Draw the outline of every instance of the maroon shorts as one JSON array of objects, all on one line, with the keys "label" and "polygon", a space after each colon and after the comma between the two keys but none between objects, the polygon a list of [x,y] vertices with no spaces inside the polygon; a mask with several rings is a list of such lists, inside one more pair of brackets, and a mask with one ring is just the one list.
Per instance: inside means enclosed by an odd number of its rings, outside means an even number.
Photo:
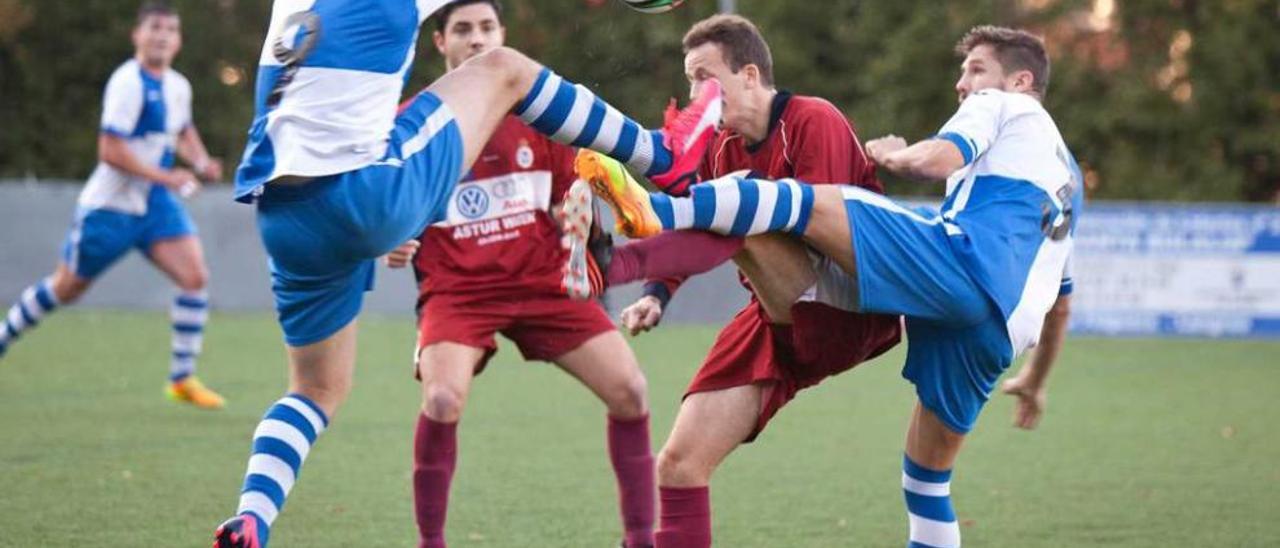
[{"label": "maroon shorts", "polygon": [[792,306],[793,325],[789,326],[771,324],[762,306],[753,299],[719,334],[704,363],[691,382],[685,395],[753,384],[764,385],[765,393],[756,427],[745,442],[753,441],[776,413],[802,389],[816,385],[826,378],[843,372],[892,348],[901,339],[901,320],[896,316],[851,313],[813,302],[800,302]]},{"label": "maroon shorts", "polygon": [[526,360],[551,361],[577,348],[599,334],[615,330],[615,326],[601,306],[594,302],[573,300],[564,295],[482,297],[451,294],[436,294],[428,296],[419,312],[417,351],[432,344],[447,341],[483,349],[487,351],[476,371],[481,371],[498,348],[493,334],[499,333],[514,342]]}]

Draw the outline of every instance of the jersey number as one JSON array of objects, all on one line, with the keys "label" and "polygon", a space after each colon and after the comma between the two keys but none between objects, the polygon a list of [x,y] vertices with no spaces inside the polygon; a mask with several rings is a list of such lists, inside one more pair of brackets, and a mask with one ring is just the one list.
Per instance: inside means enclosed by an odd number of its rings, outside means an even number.
[{"label": "jersey number", "polygon": [[1045,236],[1054,241],[1060,241],[1064,239],[1070,234],[1074,213],[1073,198],[1078,186],[1082,188],[1078,175],[1078,168],[1066,150],[1059,147],[1057,156],[1067,169],[1069,176],[1067,182],[1057,190],[1056,196],[1062,205],[1062,222],[1055,226],[1047,208],[1042,224],[1042,230]]},{"label": "jersey number", "polygon": [[320,31],[320,17],[310,10],[291,14],[286,18],[284,28],[272,45],[272,55],[283,64],[283,71],[267,98],[267,107],[274,107],[278,105],[283,96],[284,89],[291,83],[302,63],[312,52],[318,40]]}]

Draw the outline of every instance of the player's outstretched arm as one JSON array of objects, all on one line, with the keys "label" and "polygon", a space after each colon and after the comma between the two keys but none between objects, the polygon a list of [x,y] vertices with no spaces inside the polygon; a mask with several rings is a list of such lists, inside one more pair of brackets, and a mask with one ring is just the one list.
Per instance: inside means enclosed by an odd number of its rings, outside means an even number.
[{"label": "player's outstretched arm", "polygon": [[1046,316],[1039,343],[1023,367],[1014,378],[1005,381],[1002,385],[1002,391],[1018,398],[1015,411],[1014,423],[1017,427],[1030,430],[1036,427],[1045,409],[1047,400],[1047,379],[1065,340],[1070,316],[1070,295],[1060,295]]},{"label": "player's outstretched arm", "polygon": [[158,167],[149,165],[139,160],[129,147],[124,139],[107,133],[99,134],[98,146],[99,160],[117,169],[134,176],[140,177],[163,185],[173,190],[178,191],[189,184],[196,185],[195,176],[191,171],[183,169],[166,170]]},{"label": "player's outstretched arm", "polygon": [[965,159],[961,150],[953,142],[942,139],[927,139],[908,146],[904,139],[895,135],[891,135],[868,142],[865,147],[868,155],[877,165],[898,176],[925,181],[945,180],[948,176],[965,165]]},{"label": "player's outstretched arm", "polygon": [[193,171],[205,181],[216,181],[221,180],[223,173],[222,159],[210,156],[195,126],[190,124],[179,135],[177,145],[177,153],[180,158],[192,167]]}]

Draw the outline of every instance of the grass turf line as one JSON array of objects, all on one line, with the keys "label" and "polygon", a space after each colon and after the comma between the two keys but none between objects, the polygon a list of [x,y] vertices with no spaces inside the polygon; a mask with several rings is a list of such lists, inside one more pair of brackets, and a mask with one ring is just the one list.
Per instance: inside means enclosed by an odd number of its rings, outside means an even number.
[{"label": "grass turf line", "polygon": [[[1280,544],[1280,442],[1275,437],[1280,419],[1280,343],[1257,341],[1078,340],[1070,341],[1052,380],[1049,412],[1040,430],[1029,434],[1010,427],[1011,403],[998,395],[985,412],[958,463],[952,489],[966,544],[985,546],[1260,546]],[[169,342],[167,320],[159,313],[72,311],[56,315],[18,342],[0,364],[0,546],[208,546],[211,530],[235,508],[252,430],[262,412],[286,387],[279,330],[270,316],[214,314],[208,330],[199,376],[230,399],[222,413],[177,406],[163,398]],[[899,483],[901,442],[913,398],[910,385],[899,377],[902,349],[798,396],[757,441],[733,454],[716,476],[713,493],[716,545],[738,547],[896,546],[904,544],[906,524]],[[457,547],[609,546],[620,536],[612,477],[604,449],[605,411],[585,389],[550,365],[525,363],[506,345],[475,384],[460,430],[460,462],[453,489],[447,535]],[[420,396],[409,365],[414,329],[406,318],[374,318],[363,321],[355,391],[310,458],[273,534],[273,546],[411,546],[415,538],[410,494],[411,436]],[[711,327],[666,326],[633,341],[650,383],[655,448],[665,439],[685,385],[714,337]]]}]

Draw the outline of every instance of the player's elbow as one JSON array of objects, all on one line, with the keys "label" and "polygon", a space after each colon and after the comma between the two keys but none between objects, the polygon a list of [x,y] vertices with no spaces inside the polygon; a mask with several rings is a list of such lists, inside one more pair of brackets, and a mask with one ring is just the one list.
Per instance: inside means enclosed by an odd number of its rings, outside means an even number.
[{"label": "player's elbow", "polygon": [[1070,295],[1063,295],[1057,299],[1049,311],[1046,316],[1046,321],[1059,324],[1064,324],[1069,320],[1071,312]]},{"label": "player's elbow", "polygon": [[98,156],[98,161],[111,165],[116,165],[120,163],[121,149],[124,145],[119,139],[104,134],[99,136],[97,148]]}]

